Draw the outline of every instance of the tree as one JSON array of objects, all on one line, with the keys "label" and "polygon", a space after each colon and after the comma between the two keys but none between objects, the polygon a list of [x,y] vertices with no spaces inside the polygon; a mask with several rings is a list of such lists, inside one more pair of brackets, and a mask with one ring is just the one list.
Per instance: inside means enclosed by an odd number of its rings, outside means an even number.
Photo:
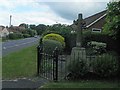
[{"label": "tree", "polygon": [[31,28],[29,29],[33,29],[36,30],[36,25],[32,24],[28,26]]},{"label": "tree", "polygon": [[116,44],[117,50],[119,54],[120,52],[119,48],[120,34],[120,1],[116,2],[109,2],[107,6],[107,10],[108,8],[107,12],[106,23],[104,27],[104,32],[105,32],[114,38],[115,41],[114,41]]},{"label": "tree", "polygon": [[32,37],[36,35],[36,31],[31,29],[27,29],[27,34],[28,34]]},{"label": "tree", "polygon": [[42,24],[39,24],[39,25],[35,27],[35,31],[36,30],[38,35],[41,35],[46,29],[47,28],[46,25]]},{"label": "tree", "polygon": [[107,14],[106,23],[104,27],[104,31],[108,33],[110,35],[115,39],[117,39],[119,37],[120,33],[120,1],[118,2],[112,2],[108,3],[107,7],[108,9]]},{"label": "tree", "polygon": [[28,24],[23,23],[18,26],[21,27],[28,28]]}]

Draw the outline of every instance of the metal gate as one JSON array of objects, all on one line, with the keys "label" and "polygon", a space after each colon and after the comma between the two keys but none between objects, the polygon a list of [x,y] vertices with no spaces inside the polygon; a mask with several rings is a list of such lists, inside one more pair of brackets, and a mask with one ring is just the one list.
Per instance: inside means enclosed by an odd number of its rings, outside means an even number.
[{"label": "metal gate", "polygon": [[53,51],[53,54],[49,55],[51,54],[47,54],[43,52],[43,47],[42,46],[38,46],[37,49],[37,74],[41,76],[42,77],[46,78],[47,79],[56,81],[64,79],[66,75],[66,58],[64,57],[67,57],[63,55],[59,55],[59,52],[57,48]]}]

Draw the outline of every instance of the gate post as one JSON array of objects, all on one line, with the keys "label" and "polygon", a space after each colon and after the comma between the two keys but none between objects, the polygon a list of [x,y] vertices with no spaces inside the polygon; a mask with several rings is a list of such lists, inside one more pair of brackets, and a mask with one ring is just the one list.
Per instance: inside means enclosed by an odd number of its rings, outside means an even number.
[{"label": "gate post", "polygon": [[38,46],[37,49],[37,75],[39,75],[39,70],[40,72],[39,68],[40,70],[39,66],[40,68],[40,46]]},{"label": "gate post", "polygon": [[43,50],[42,44],[40,47],[40,44],[37,48],[37,75],[39,75],[41,67],[41,66],[40,63],[41,65],[42,55],[42,48]]},{"label": "gate post", "polygon": [[[58,55],[58,50],[59,49],[55,48],[54,53],[54,57],[53,64],[55,63],[56,64],[52,66],[56,66],[54,67],[53,68],[53,79],[54,81],[58,81],[58,57],[59,53]],[[55,70],[55,71],[54,72],[54,70]]]}]

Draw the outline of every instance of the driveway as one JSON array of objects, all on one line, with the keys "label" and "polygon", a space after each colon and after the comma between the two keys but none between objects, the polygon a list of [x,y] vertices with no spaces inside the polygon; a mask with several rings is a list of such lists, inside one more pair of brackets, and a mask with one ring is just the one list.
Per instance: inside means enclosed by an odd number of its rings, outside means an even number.
[{"label": "driveway", "polygon": [[5,42],[2,43],[2,56],[4,56],[12,52],[13,52],[23,49],[23,48],[31,46],[39,43],[39,41],[40,37],[34,38],[36,37],[33,37],[24,39],[17,40],[13,40]]}]

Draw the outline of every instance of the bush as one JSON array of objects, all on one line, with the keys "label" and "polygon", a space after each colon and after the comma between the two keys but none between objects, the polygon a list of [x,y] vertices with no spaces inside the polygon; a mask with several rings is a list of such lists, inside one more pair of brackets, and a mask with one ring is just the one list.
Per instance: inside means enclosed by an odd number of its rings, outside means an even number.
[{"label": "bush", "polygon": [[87,43],[88,47],[93,49],[93,54],[101,54],[106,52],[106,45],[107,47],[106,43],[99,42],[93,41]]},{"label": "bush", "polygon": [[65,38],[66,48],[65,47],[66,51],[71,52],[72,48],[76,46],[76,33],[70,33],[72,34],[68,34]]},{"label": "bush", "polygon": [[36,35],[38,33],[36,31],[31,29],[27,29],[27,34],[28,34],[32,37]]},{"label": "bush", "polygon": [[23,38],[23,35],[20,33],[12,33],[10,34],[9,35],[9,39],[16,39]]},{"label": "bush", "polygon": [[69,78],[73,79],[77,79],[82,78],[87,72],[88,74],[88,67],[85,60],[79,58],[78,60],[78,58],[73,60],[72,60],[68,63],[67,68],[69,73],[70,72],[71,73],[71,77]]},{"label": "bush", "polygon": [[28,34],[23,34],[23,37],[26,38],[30,37],[30,35]]},{"label": "bush", "polygon": [[53,54],[53,52],[55,49],[57,47],[60,53],[63,49],[62,44],[59,42],[54,40],[46,39],[44,40],[43,41],[43,52],[47,54]]},{"label": "bush", "polygon": [[118,62],[116,57],[110,54],[104,54],[100,56],[95,57],[97,58],[92,62],[94,72],[98,74],[102,77],[108,77],[116,75],[118,70]]},{"label": "bush", "polygon": [[61,36],[61,35],[53,33],[49,34],[48,34],[43,37],[43,41],[46,39],[54,40],[60,42],[64,48],[65,46],[64,37]]}]

